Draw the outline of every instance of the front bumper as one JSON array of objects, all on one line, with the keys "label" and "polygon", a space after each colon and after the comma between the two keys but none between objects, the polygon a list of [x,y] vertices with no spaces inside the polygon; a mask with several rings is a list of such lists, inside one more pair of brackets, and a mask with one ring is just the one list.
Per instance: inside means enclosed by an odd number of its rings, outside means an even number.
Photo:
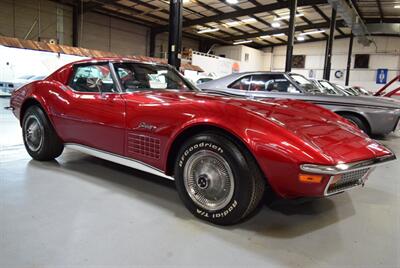
[{"label": "front bumper", "polygon": [[323,195],[327,196],[331,195],[360,186],[364,185],[365,182],[368,176],[376,166],[395,160],[396,156],[393,154],[382,156],[382,157],[350,163],[344,163],[333,166],[329,166],[310,164],[304,164],[300,166],[301,171],[306,173],[324,175],[330,177],[325,187]]}]

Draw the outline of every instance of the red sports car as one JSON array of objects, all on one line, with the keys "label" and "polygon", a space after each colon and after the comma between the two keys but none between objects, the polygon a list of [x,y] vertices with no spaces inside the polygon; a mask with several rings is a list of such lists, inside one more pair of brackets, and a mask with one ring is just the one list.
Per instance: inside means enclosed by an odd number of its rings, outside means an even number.
[{"label": "red sports car", "polygon": [[216,224],[226,225],[236,223],[249,217],[258,205],[267,189],[284,198],[315,197],[329,196],[357,186],[363,185],[370,171],[378,164],[395,159],[394,154],[382,145],[369,138],[345,119],[323,108],[303,102],[290,100],[253,100],[202,92],[185,80],[179,73],[169,66],[120,58],[103,58],[85,60],[69,64],[61,68],[42,81],[33,82],[15,91],[11,99],[11,108],[21,124],[26,149],[33,158],[40,161],[51,160],[61,155],[64,148],[75,149],[105,159],[175,180],[179,195],[186,206],[195,216]]}]

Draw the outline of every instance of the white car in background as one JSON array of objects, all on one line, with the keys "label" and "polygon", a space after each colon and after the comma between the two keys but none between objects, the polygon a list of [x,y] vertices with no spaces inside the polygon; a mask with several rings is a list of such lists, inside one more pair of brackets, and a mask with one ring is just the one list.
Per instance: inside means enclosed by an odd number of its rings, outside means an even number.
[{"label": "white car in background", "polygon": [[11,93],[16,89],[28,83],[35,81],[44,79],[47,76],[43,75],[24,75],[17,78],[12,81],[0,81],[0,96],[11,96]]}]

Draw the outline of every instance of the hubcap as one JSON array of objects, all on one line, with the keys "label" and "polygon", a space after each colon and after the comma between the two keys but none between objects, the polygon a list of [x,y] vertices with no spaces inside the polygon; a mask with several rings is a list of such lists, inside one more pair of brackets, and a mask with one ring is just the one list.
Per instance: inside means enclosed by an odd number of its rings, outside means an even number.
[{"label": "hubcap", "polygon": [[43,137],[44,129],[41,123],[38,118],[34,115],[30,115],[26,120],[25,122],[24,129],[24,139],[26,144],[31,151],[35,151],[39,150],[42,145],[43,141]]},{"label": "hubcap", "polygon": [[232,170],[226,160],[218,154],[209,150],[202,150],[190,156],[184,168],[184,182],[186,190],[193,202],[204,209],[211,211],[219,210],[228,205],[232,198],[234,191],[234,182]]}]

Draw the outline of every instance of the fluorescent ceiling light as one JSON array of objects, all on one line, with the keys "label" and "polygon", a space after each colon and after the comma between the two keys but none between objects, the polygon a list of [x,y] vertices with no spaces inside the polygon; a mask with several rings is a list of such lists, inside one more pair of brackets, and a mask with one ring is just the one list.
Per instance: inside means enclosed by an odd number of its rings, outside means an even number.
[{"label": "fluorescent ceiling light", "polygon": [[274,37],[284,36],[286,34],[284,33],[280,33],[272,35]]},{"label": "fluorescent ceiling light", "polygon": [[235,45],[250,43],[254,41],[251,40],[245,40],[241,41],[237,41],[232,44]]},{"label": "fluorescent ceiling light", "polygon": [[399,9],[400,9],[400,5],[395,5],[394,8]]},{"label": "fluorescent ceiling light", "polygon": [[303,36],[298,36],[296,39],[299,41],[304,41],[305,39],[305,37]]},{"label": "fluorescent ceiling light", "polygon": [[324,30],[316,30],[318,31],[313,31],[301,33],[300,32],[299,36],[310,35],[314,34],[323,33],[326,31]]},{"label": "fluorescent ceiling light", "polygon": [[262,36],[259,37],[265,39],[267,38],[270,38],[272,36],[268,35],[264,35]]},{"label": "fluorescent ceiling light", "polygon": [[239,1],[237,0],[227,0],[225,1],[229,4],[238,4]]},{"label": "fluorescent ceiling light", "polygon": [[236,21],[225,23],[225,26],[230,27],[231,27],[243,24],[248,24],[257,22],[257,20],[253,18],[247,18],[249,19],[239,20],[241,21]]},{"label": "fluorescent ceiling light", "polygon": [[[290,15],[286,15],[286,16],[277,17],[273,20],[275,21],[279,21],[287,19],[291,18],[290,17]],[[301,17],[305,15],[303,13],[299,13],[294,16],[296,17]]]},{"label": "fluorescent ceiling light", "polygon": [[202,34],[205,33],[209,33],[219,31],[219,28],[211,28],[207,29],[200,30],[196,33]]},{"label": "fluorescent ceiling light", "polygon": [[191,2],[191,0],[182,0],[182,3],[185,4]]},{"label": "fluorescent ceiling light", "polygon": [[274,22],[270,25],[275,28],[279,28],[281,26],[279,22]]}]

